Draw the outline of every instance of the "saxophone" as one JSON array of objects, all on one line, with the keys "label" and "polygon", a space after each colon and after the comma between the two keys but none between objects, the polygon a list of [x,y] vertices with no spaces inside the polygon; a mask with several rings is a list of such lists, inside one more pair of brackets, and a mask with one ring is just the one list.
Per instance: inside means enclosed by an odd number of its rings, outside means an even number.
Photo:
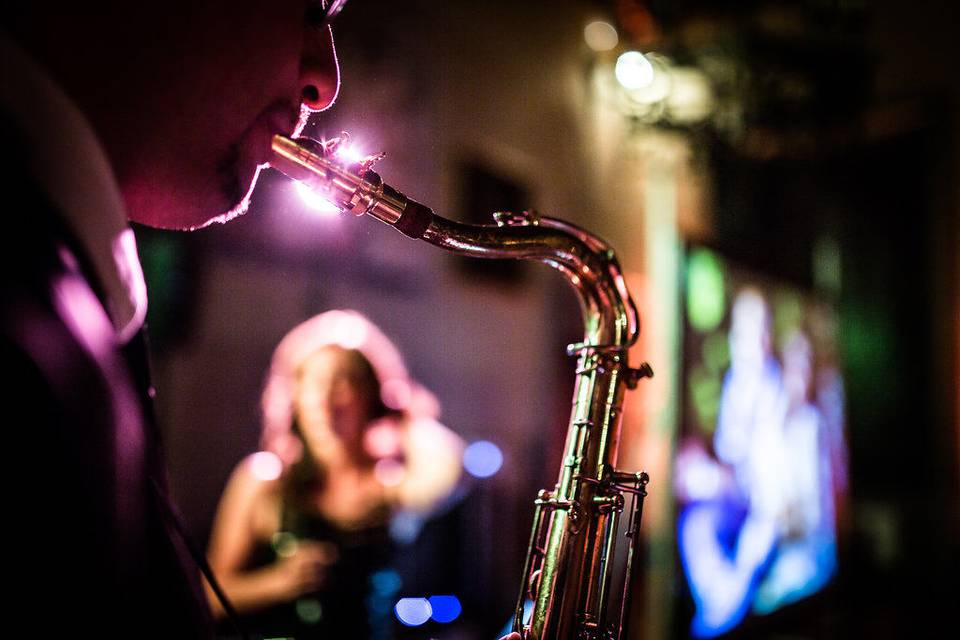
[{"label": "saxophone", "polygon": [[577,358],[574,400],[558,481],[553,491],[541,490],[536,498],[534,520],[512,629],[526,640],[615,640],[626,637],[631,583],[637,574],[640,519],[648,474],[616,471],[624,394],[653,372],[647,363],[631,369],[626,354],[639,335],[639,318],[613,250],[599,238],[572,224],[532,213],[494,213],[494,225],[467,225],[446,219],[388,185],[370,167],[375,157],[359,161],[340,160],[335,152],[337,143],[275,136],[273,140],[271,166],[325,196],[344,212],[373,216],[409,236],[461,255],[498,259],[521,259],[542,262],[561,272],[578,293],[585,329],[583,341],[567,346],[567,354]]}]

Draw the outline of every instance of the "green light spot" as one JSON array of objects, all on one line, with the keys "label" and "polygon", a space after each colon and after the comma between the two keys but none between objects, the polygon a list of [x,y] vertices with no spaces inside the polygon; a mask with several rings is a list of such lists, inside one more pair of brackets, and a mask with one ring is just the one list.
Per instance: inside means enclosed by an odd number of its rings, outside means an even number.
[{"label": "green light spot", "polygon": [[318,624],[322,617],[322,607],[318,600],[311,598],[304,598],[297,600],[295,607],[298,618],[304,623],[310,625]]},{"label": "green light spot", "polygon": [[712,372],[703,366],[698,366],[691,371],[689,383],[690,400],[701,431],[706,434],[712,434],[715,429],[717,417],[719,410],[721,390],[721,378],[718,372]]},{"label": "green light spot", "polygon": [[281,531],[273,535],[271,542],[275,553],[281,557],[289,557],[295,554],[298,546],[297,537],[291,533]]},{"label": "green light spot", "polygon": [[730,360],[729,342],[725,333],[718,331],[709,335],[704,339],[702,347],[702,358],[708,369],[713,373],[718,373],[726,369],[729,364]]},{"label": "green light spot", "polygon": [[833,294],[839,294],[842,282],[841,255],[839,244],[835,238],[824,236],[816,242],[813,252],[813,271],[814,281],[818,289]]},{"label": "green light spot", "polygon": [[776,344],[781,347],[792,332],[802,328],[804,312],[803,302],[801,298],[796,292],[785,289],[780,289],[774,294],[773,305],[774,334],[776,338]]},{"label": "green light spot", "polygon": [[723,319],[725,312],[725,296],[722,266],[715,254],[708,250],[698,249],[693,252],[689,258],[687,276],[687,312],[690,324],[698,332],[705,333],[716,329]]}]

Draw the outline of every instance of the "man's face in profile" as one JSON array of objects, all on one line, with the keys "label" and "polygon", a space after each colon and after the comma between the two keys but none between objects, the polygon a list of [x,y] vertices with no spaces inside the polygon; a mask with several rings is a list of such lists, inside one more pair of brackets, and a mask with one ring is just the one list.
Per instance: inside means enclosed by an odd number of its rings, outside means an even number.
[{"label": "man's face in profile", "polygon": [[239,214],[259,167],[267,162],[272,134],[293,132],[300,115],[302,100],[312,111],[328,107],[336,96],[339,80],[331,31],[327,26],[312,24],[305,17],[321,0],[172,0],[159,5],[106,2],[116,8],[100,17],[109,24],[93,27],[99,32],[111,31],[116,35],[108,42],[91,42],[92,55],[111,76],[92,87],[80,87],[81,103],[103,141],[115,169],[131,220],[162,228],[192,228]]}]

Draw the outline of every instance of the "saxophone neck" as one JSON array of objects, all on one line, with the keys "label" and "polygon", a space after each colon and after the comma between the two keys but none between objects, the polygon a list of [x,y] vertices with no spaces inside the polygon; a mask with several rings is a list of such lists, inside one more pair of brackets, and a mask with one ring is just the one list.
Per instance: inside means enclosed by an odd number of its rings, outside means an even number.
[{"label": "saxophone neck", "polygon": [[527,212],[516,214],[495,214],[493,225],[466,225],[438,216],[430,209],[385,183],[370,167],[372,160],[346,161],[338,159],[330,150],[331,145],[305,138],[292,139],[277,134],[272,141],[273,156],[270,164],[290,177],[306,184],[342,210],[359,216],[370,215],[396,228],[407,236],[425,241],[452,252],[481,258],[522,259],[544,263],[560,271],[577,292],[584,316],[585,332],[583,344],[590,347],[626,349],[636,341],[639,333],[639,321],[636,308],[627,290],[619,264],[612,249],[600,238],[573,224]]}]

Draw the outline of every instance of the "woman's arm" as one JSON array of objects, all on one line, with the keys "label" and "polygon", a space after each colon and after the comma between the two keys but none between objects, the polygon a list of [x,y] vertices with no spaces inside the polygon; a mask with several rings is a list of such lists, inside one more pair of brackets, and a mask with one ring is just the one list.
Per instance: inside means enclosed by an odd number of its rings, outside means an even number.
[{"label": "woman's arm", "polygon": [[[247,458],[234,471],[221,498],[213,525],[208,554],[210,566],[234,607],[240,614],[250,612],[293,599],[302,594],[315,590],[322,585],[325,567],[330,563],[329,551],[321,544],[301,541],[284,557],[265,567],[251,570],[247,569],[258,540],[269,534],[269,517],[265,517],[275,500],[278,488],[278,480],[262,480],[255,475],[251,458]],[[207,584],[207,595],[214,615],[219,618],[224,616],[222,605]]]}]

